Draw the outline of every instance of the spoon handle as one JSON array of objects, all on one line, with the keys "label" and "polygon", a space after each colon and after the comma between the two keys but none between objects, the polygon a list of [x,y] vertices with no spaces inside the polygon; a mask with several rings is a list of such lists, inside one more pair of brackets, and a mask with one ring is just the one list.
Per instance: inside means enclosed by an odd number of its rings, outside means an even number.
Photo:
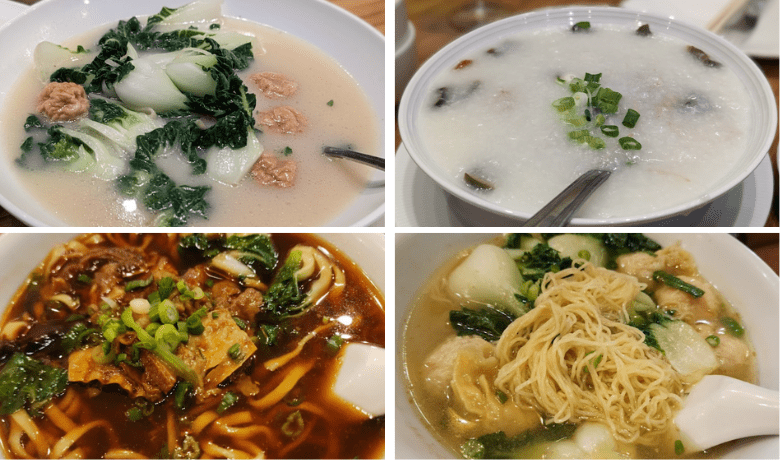
[{"label": "spoon handle", "polygon": [[383,158],[365,154],[349,150],[332,147],[324,147],[323,153],[328,156],[345,158],[349,159],[374,167],[383,171],[385,170],[385,159]]},{"label": "spoon handle", "polygon": [[591,194],[611,175],[611,171],[607,170],[589,170],[573,182],[562,192],[553,199],[539,211],[530,218],[523,226],[526,227],[549,227],[566,226],[574,213]]}]

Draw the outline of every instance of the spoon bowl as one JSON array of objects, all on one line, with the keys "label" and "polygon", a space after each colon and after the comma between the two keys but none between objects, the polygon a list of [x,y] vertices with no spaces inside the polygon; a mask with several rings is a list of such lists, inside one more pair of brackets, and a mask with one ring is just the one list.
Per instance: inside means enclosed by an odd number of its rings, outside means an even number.
[{"label": "spoon bowl", "polygon": [[779,395],[777,391],[764,388],[730,377],[719,375],[709,375],[704,377],[693,389],[686,399],[683,407],[676,416],[674,421],[680,431],[684,448],[688,451],[701,451],[731,440],[760,435],[778,435],[780,424]]},{"label": "spoon bowl", "polygon": [[549,227],[566,226],[570,221],[574,214],[594,191],[611,175],[611,171],[607,170],[589,170],[577,179],[522,225],[525,227]]}]

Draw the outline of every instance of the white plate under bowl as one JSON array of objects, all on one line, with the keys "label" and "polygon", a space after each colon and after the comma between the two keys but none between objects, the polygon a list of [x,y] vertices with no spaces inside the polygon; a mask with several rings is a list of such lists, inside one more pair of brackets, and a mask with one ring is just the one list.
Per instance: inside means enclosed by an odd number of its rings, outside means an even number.
[{"label": "white plate under bowl", "polygon": [[[384,37],[374,28],[354,15],[325,0],[225,0],[222,9],[224,15],[248,20],[287,32],[311,43],[333,58],[356,80],[368,97],[378,121],[380,136],[380,146],[384,147],[384,78],[385,72]],[[105,24],[132,17],[157,13],[163,5],[159,0],[135,0],[131,2],[70,0],[42,0],[0,28],[0,47],[3,51],[3,58],[0,62],[0,107],[4,102],[17,79],[32,66],[32,52],[39,42],[47,40],[57,43]],[[65,226],[74,224],[61,221],[25,191],[23,184],[13,173],[18,147],[0,144],[0,167],[5,173],[0,184],[0,205],[26,224],[34,226]],[[371,225],[384,215],[385,203],[384,173],[378,171],[370,178],[373,185],[365,189],[349,207],[326,225],[335,227]],[[165,6],[174,7],[189,3],[188,0],[170,0]]]},{"label": "white plate under bowl", "polygon": [[632,225],[655,222],[699,208],[722,195],[744,180],[765,157],[772,143],[777,126],[777,108],[772,90],[762,72],[750,58],[729,42],[703,29],[662,16],[632,11],[622,8],[598,7],[570,7],[528,13],[508,18],[482,27],[461,37],[440,50],[419,69],[407,86],[402,98],[398,112],[399,128],[404,144],[415,163],[430,177],[451,194],[473,205],[501,215],[526,220],[538,209],[518,210],[495,204],[467,190],[439,166],[427,150],[424,141],[425,134],[417,129],[421,109],[429,99],[432,81],[446,69],[451,68],[465,56],[484,49],[518,32],[547,29],[551,27],[567,28],[579,21],[590,21],[593,25],[605,24],[635,27],[640,23],[649,24],[654,31],[678,38],[686,43],[707,51],[713,58],[732,70],[744,85],[751,101],[753,120],[747,138],[747,147],[735,164],[729,175],[719,180],[703,195],[686,203],[656,212],[616,218],[600,219],[585,217],[574,217],[571,225],[588,226],[613,225]]},{"label": "white plate under bowl", "polygon": [[[780,307],[780,281],[771,268],[740,242],[728,234],[721,233],[699,234],[662,234],[646,234],[664,246],[678,242],[693,255],[701,273],[731,302],[740,314],[748,335],[755,347],[759,369],[759,385],[777,391],[779,366],[778,349],[778,330]],[[466,234],[440,233],[408,234],[400,233],[396,235],[395,301],[396,307],[395,319],[397,344],[395,394],[396,458],[452,458],[454,454],[438,442],[428,430],[408,396],[401,352],[403,327],[413,300],[432,272],[460,251],[490,239],[496,234],[470,233]],[[722,458],[778,458],[779,445],[778,436],[743,440],[723,453]]]}]

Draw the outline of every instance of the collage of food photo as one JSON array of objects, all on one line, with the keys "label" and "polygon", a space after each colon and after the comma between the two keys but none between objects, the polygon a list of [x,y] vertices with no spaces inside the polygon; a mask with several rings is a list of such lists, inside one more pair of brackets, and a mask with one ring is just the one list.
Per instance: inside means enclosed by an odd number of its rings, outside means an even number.
[{"label": "collage of food photo", "polygon": [[778,161],[779,0],[102,0],[0,0],[0,450],[0,458],[173,459],[221,458],[338,459],[377,458],[422,459],[780,458],[780,202]]}]

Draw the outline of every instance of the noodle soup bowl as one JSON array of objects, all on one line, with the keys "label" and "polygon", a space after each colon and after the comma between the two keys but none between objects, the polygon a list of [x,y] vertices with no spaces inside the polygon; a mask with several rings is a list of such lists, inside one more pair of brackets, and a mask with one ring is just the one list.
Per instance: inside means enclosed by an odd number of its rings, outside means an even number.
[{"label": "noodle soup bowl", "polygon": [[[578,175],[593,167],[578,159],[588,156],[582,152],[574,159],[567,155],[558,160],[560,149],[543,148],[539,151],[527,148],[523,135],[514,132],[515,127],[531,119],[547,133],[547,125],[537,121],[546,116],[537,109],[523,106],[524,95],[517,96],[515,103],[524,107],[510,120],[519,122],[498,130],[485,128],[493,119],[483,122],[485,113],[497,113],[497,109],[485,109],[487,103],[469,101],[467,106],[480,114],[483,119],[461,122],[462,114],[441,116],[435,129],[431,129],[433,115],[426,117],[436,101],[436,94],[444,80],[460,81],[454,72],[459,63],[474,59],[475,64],[492,47],[498,49],[518,34],[516,51],[532,54],[540,42],[522,42],[523,38],[555,30],[565,31],[578,22],[588,21],[597,35],[599,28],[616,28],[632,31],[642,24],[648,24],[653,34],[705,50],[712,59],[723,64],[744,87],[750,121],[740,133],[740,148],[721,153],[731,166],[722,170],[723,177],[700,177],[695,192],[676,203],[660,201],[651,207],[635,197],[629,202],[621,191],[626,186],[642,187],[653,183],[644,175],[641,182],[627,179],[619,183],[616,173],[599,189],[576,215],[570,224],[582,226],[652,223],[677,215],[686,214],[714,200],[742,182],[759,165],[771,146],[777,126],[777,109],[773,93],[764,75],[752,60],[729,42],[703,29],[666,17],[610,7],[571,7],[523,14],[492,23],[462,36],[433,55],[414,75],[403,94],[398,113],[399,129],[405,148],[417,166],[449,194],[467,203],[511,219],[526,220],[577,176],[571,171],[571,164],[581,167],[575,171]],[[466,145],[465,152],[480,152],[467,158],[471,161],[480,161],[502,179],[513,195],[503,194],[495,198],[500,182],[493,191],[485,193],[465,184],[464,173],[474,166],[460,162],[468,155],[459,151],[457,159],[451,152],[460,145]],[[525,81],[532,76],[502,75],[494,78],[496,67],[489,67],[483,79],[469,62],[474,82],[483,84],[475,92],[496,100],[500,94],[497,83],[511,85],[509,93],[535,92],[540,81]],[[533,57],[528,69],[540,68],[554,82],[556,72],[566,71],[546,63],[546,58],[566,48],[552,45]],[[481,158],[508,150],[514,155],[533,158],[521,163],[525,169],[507,178],[509,167],[515,162],[507,155],[488,161]],[[604,72],[602,62],[608,62],[609,55],[598,56],[598,50],[588,50],[590,72]],[[556,178],[555,186],[539,191],[539,180],[530,182],[527,175],[540,175],[545,180]],[[548,136],[561,136],[545,146],[570,145],[562,130]],[[484,133],[477,143],[471,134],[476,129],[497,134],[493,136]],[[659,144],[658,152],[688,152],[673,146],[662,150]],[[609,166],[612,170],[623,166],[617,157]],[[601,79],[603,86],[610,86],[607,72]],[[524,66],[523,62],[515,58],[513,70]],[[653,120],[646,114],[636,127]],[[653,65],[664,63],[665,59],[654,56]],[[597,206],[594,202],[610,203],[609,209]],[[621,185],[613,190],[609,188],[611,183]],[[501,143],[489,140],[501,138]],[[512,143],[503,139],[512,137]]]},{"label": "noodle soup bowl", "polygon": [[[290,0],[283,2],[267,0],[223,0],[222,9],[223,16],[270,27],[315,46],[345,71],[365,94],[376,122],[378,152],[384,152],[384,137],[384,37],[375,28],[351,13],[329,2],[324,1]],[[138,0],[131,3],[72,0],[42,0],[0,28],[0,46],[5,51],[0,67],[0,109],[5,108],[12,98],[15,86],[33,64],[33,52],[37,44],[43,41],[62,43],[103,26],[133,17],[154,14],[161,10],[162,3],[156,0]],[[4,173],[0,186],[0,205],[29,226],[82,226],[79,222],[64,218],[63,213],[34,195],[16,171],[15,159],[19,156],[18,146],[0,142],[0,160]],[[321,224],[336,227],[372,225],[384,216],[384,172],[370,171],[365,182],[365,186],[350,202]],[[191,0],[175,0],[165,4],[172,9],[192,2]],[[6,130],[19,120],[0,120],[0,129]],[[318,199],[327,200],[327,194],[320,194]],[[83,213],[95,213],[94,209],[85,209]],[[241,214],[242,210],[236,207],[235,214]],[[220,225],[206,222],[199,225]],[[266,221],[257,224],[270,224]]]},{"label": "noodle soup bowl", "polygon": [[[4,261],[0,266],[0,317],[5,316],[11,299],[15,296],[30,272],[38,266],[55,246],[72,240],[78,235],[73,233],[8,233],[0,235],[0,257]],[[316,235],[319,239],[328,243],[345,257],[337,256],[348,263],[352,263],[366,274],[368,278],[384,296],[385,288],[385,236],[380,233],[329,233]],[[385,445],[376,445],[370,458],[383,458]],[[375,394],[374,389],[365,389],[368,393],[363,395],[355,394],[352,399],[366,401],[368,396]],[[360,385],[354,384],[353,390],[360,393]],[[0,458],[4,458],[2,449],[0,449]],[[352,378],[359,379],[360,374]]]},{"label": "noodle soup bowl", "polygon": [[[778,316],[780,309],[780,282],[773,270],[737,240],[728,234],[664,234],[647,234],[665,247],[680,242],[683,248],[692,254],[702,275],[716,287],[732,304],[739,313],[757,354],[758,385],[767,388],[778,390],[778,347]],[[438,233],[434,234],[397,234],[396,239],[395,299],[396,309],[395,317],[397,350],[396,355],[395,398],[395,440],[396,458],[458,458],[459,453],[450,450],[429,425],[438,421],[426,421],[411,396],[405,365],[405,327],[413,305],[431,276],[443,265],[464,250],[495,238],[496,234],[471,233],[467,234]],[[780,447],[777,436],[745,439],[713,448],[710,456],[722,458],[777,458]]]}]

